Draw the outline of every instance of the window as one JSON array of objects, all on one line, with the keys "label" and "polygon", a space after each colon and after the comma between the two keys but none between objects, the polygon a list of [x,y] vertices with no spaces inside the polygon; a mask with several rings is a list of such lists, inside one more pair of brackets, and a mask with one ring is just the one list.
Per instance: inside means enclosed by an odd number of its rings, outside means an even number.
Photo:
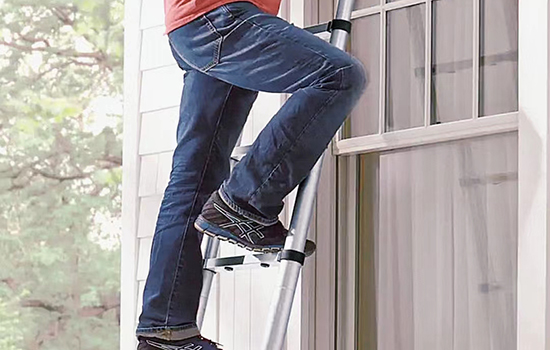
[{"label": "window", "polygon": [[503,134],[360,156],[358,161],[357,232],[356,242],[357,278],[356,286],[357,334],[357,350],[420,350],[461,349],[516,350],[517,248],[518,191],[517,180],[517,132]]},{"label": "window", "polygon": [[367,70],[370,84],[345,124],[333,151],[340,157],[338,186],[339,208],[337,318],[338,349],[381,350],[419,350],[462,349],[515,350],[517,334],[518,160],[518,0],[356,0],[351,37],[351,53],[362,61]]},{"label": "window", "polygon": [[352,112],[343,130],[342,139],[370,135],[378,135],[395,131],[429,127],[438,124],[516,112],[518,108],[518,0],[481,0],[389,1],[382,6],[378,0],[356,0],[351,39],[351,53],[362,61],[367,69],[370,83],[360,101]]}]

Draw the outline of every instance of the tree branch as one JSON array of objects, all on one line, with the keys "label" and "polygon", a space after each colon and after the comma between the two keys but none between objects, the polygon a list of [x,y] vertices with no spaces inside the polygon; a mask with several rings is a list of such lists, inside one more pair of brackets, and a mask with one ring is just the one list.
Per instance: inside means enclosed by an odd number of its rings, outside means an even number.
[{"label": "tree branch", "polygon": [[69,181],[73,180],[86,178],[90,176],[94,172],[83,173],[71,175],[64,176],[51,173],[49,173],[45,171],[39,169],[33,168],[32,170],[33,172],[42,176],[46,178],[57,180],[62,182],[65,181]]},{"label": "tree branch", "polygon": [[47,47],[52,47],[47,39],[39,38],[32,38],[24,34],[18,33],[19,37],[25,41],[26,41],[33,44],[36,43],[42,42]]},{"label": "tree branch", "polygon": [[[114,168],[114,166],[108,164],[106,165],[100,166],[96,169],[92,171],[80,173],[72,175],[64,175],[66,176],[50,173],[35,167],[31,168],[33,172],[42,176],[46,178],[57,180],[62,182],[64,181],[68,181],[87,178],[94,174],[98,169],[107,170]],[[111,164],[120,165],[115,163],[111,160]]]},{"label": "tree branch", "polygon": [[69,60],[58,65],[54,65],[52,66],[48,69],[36,75],[33,79],[34,82],[36,82],[40,80],[47,74],[55,70],[58,70],[66,67],[74,63],[72,59],[71,61],[69,58]]},{"label": "tree branch", "polygon": [[[72,13],[72,9],[70,9],[64,8],[60,6],[56,6],[50,9],[52,12],[63,24],[73,26],[74,23],[74,19],[70,18],[70,16]],[[67,14],[65,10],[67,10],[71,13]]]},{"label": "tree branch", "polygon": [[33,299],[30,299],[26,300],[22,300],[20,303],[21,307],[37,308],[41,308],[51,312],[57,312],[61,313],[65,312],[65,308],[62,306],[53,305],[45,302],[41,300]]},{"label": "tree branch", "polygon": [[105,155],[101,160],[112,163],[119,166],[122,166],[122,157],[118,156],[110,155]]},{"label": "tree branch", "polygon": [[[88,306],[79,308],[77,312],[78,316],[83,317],[96,317],[101,315],[108,311],[120,308],[120,300],[118,296],[116,299],[110,301],[104,302],[104,304],[97,306]],[[57,312],[62,314],[68,312],[67,308],[61,305],[54,305],[46,302],[42,300],[34,299],[27,299],[20,302],[20,307],[36,308],[40,308],[50,312]]]},{"label": "tree branch", "polygon": [[35,47],[24,45],[19,44],[12,42],[8,42],[4,40],[0,40],[0,45],[11,47],[19,50],[27,52],[38,51],[55,54],[66,57],[89,58],[95,59],[99,61],[104,61],[106,58],[105,54],[101,51],[91,52],[80,52],[72,50],[67,49],[63,50],[50,47]]},{"label": "tree branch", "polygon": [[0,281],[1,282],[5,283],[9,288],[13,291],[17,289],[18,284],[13,278],[9,277],[1,280]]},{"label": "tree branch", "polygon": [[95,317],[100,316],[106,312],[113,309],[119,309],[120,307],[120,303],[115,304],[117,305],[106,305],[91,307],[84,307],[79,310],[78,315],[82,317]]}]

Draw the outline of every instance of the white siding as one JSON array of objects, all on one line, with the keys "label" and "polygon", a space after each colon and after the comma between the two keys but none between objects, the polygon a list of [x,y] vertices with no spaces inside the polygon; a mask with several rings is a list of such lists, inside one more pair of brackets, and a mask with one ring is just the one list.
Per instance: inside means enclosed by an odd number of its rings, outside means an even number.
[{"label": "white siding", "polygon": [[138,284],[136,277],[138,250],[138,242],[137,235],[138,229],[139,196],[138,198],[140,158],[138,154],[140,126],[139,102],[141,79],[139,64],[137,58],[141,45],[141,32],[139,28],[139,15],[141,8],[141,0],[128,0],[125,4],[125,38],[124,69],[124,123],[122,201],[122,216],[123,226],[121,252],[121,305],[120,350],[136,350],[136,340],[134,335],[137,315],[137,304],[139,290],[143,290]]},{"label": "white siding", "polygon": [[[173,151],[176,145],[176,131],[180,98],[183,84],[183,73],[177,66],[170,52],[164,30],[162,0],[130,0],[126,2],[125,107],[124,204],[122,315],[121,350],[135,349],[135,328],[141,309],[143,291],[149,265],[149,257],[154,229],[164,190],[169,180]],[[225,349],[246,350],[255,350],[259,348],[264,334],[265,322],[278,270],[271,269],[222,274],[215,279],[203,328],[203,334],[223,344]],[[300,287],[294,306],[288,335],[289,349],[314,349],[313,333],[307,330],[315,313],[312,309],[315,305],[315,274],[324,274],[324,269],[316,270],[313,257],[304,270],[304,286]],[[242,145],[250,144],[284,101],[286,96],[279,94],[260,93],[243,132]],[[303,16],[316,18],[308,12],[318,11],[314,1],[295,1],[292,8],[293,16],[289,17],[288,0],[284,0],[279,15],[298,25],[304,25]],[[222,244],[221,255],[241,254],[245,251],[231,245]],[[322,299],[323,305],[319,305],[323,317],[331,311],[332,302]],[[328,286],[330,275],[320,277],[318,282]],[[291,207],[287,207],[282,218],[288,220]],[[333,332],[325,327],[321,331],[326,332],[329,340]],[[331,297],[332,288],[326,294]],[[325,264],[331,265],[328,259]]]}]

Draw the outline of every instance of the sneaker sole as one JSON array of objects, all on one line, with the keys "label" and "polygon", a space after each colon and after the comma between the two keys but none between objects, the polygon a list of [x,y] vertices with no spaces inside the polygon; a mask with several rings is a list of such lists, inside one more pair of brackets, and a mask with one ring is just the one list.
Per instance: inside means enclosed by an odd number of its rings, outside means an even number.
[{"label": "sneaker sole", "polygon": [[243,243],[243,241],[236,239],[234,235],[224,230],[217,227],[206,220],[200,215],[195,222],[194,226],[198,231],[211,237],[216,238],[229,243],[234,244],[240,247],[253,252],[268,253],[277,253],[283,250],[283,247],[255,246],[250,246],[249,243]]}]

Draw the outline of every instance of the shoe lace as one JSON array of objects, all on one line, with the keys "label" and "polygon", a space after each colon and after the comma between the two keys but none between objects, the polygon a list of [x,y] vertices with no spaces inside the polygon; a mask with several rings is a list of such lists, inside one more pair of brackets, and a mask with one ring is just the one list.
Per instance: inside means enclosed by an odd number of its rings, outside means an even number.
[{"label": "shoe lace", "polygon": [[219,343],[213,341],[200,335],[199,334],[198,338],[203,341],[210,343],[210,345],[213,345],[217,347],[221,350],[223,350],[223,345]]}]

